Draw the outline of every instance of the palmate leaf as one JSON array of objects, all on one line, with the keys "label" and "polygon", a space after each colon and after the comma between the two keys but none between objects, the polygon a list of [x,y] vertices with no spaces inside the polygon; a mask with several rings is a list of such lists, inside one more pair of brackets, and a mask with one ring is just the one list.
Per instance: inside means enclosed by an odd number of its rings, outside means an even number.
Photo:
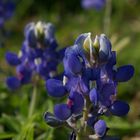
[{"label": "palmate leaf", "polygon": [[62,121],[55,117],[52,113],[48,112],[45,112],[44,117],[44,121],[45,119],[46,123],[52,127],[59,127],[65,124],[65,121]]}]

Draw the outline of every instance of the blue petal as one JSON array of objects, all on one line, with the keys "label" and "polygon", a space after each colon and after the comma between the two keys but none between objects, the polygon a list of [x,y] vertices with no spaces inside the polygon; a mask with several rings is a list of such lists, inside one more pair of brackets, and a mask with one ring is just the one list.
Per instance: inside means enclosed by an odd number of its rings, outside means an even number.
[{"label": "blue petal", "polygon": [[115,80],[119,82],[125,82],[129,80],[133,77],[134,73],[134,67],[131,65],[124,65],[126,66],[122,66],[117,69]]},{"label": "blue petal", "polygon": [[61,59],[62,61],[65,53],[66,48],[63,48],[58,51],[60,61]]},{"label": "blue petal", "polygon": [[45,78],[49,76],[50,72],[54,71],[52,72],[54,72],[54,76],[52,75],[53,78],[55,75],[57,63],[52,61],[50,63],[49,61],[46,65],[46,63],[42,63],[36,66],[36,70],[39,74]]},{"label": "blue petal", "polygon": [[35,48],[37,45],[37,39],[35,33],[35,31],[34,30],[30,30],[30,32],[28,34],[27,39],[29,43],[29,45],[31,48]]},{"label": "blue petal", "polygon": [[46,87],[49,95],[53,97],[61,97],[67,94],[67,90],[66,89],[63,85],[63,83],[59,80],[54,79],[50,79],[46,81]]},{"label": "blue petal", "polygon": [[20,64],[21,62],[17,55],[16,54],[11,52],[7,52],[5,56],[6,60],[8,63],[9,64],[13,66],[16,66]]},{"label": "blue petal", "polygon": [[82,77],[79,82],[81,82],[79,84],[81,93],[83,93],[83,95],[87,95],[89,92],[89,79],[88,81],[87,77],[82,76]]},{"label": "blue petal", "polygon": [[20,87],[20,81],[17,77],[11,76],[12,77],[8,77],[6,80],[6,83],[9,89],[14,90]]},{"label": "blue petal", "polygon": [[[58,46],[58,45],[55,39],[51,39],[50,42],[50,49],[51,49],[55,50]],[[47,44],[46,43],[46,45],[47,45]]]},{"label": "blue petal", "polygon": [[116,64],[116,53],[117,52],[113,51],[111,52],[111,56],[108,62],[108,64],[112,66]]},{"label": "blue petal", "polygon": [[84,70],[84,76],[88,77],[86,78],[88,79],[94,81],[92,80],[97,80],[99,78],[100,74],[100,69],[98,68],[86,68],[86,70]]},{"label": "blue petal", "polygon": [[19,65],[16,69],[16,70],[18,77],[20,80],[22,84],[26,84],[30,82],[32,77],[32,72],[31,70],[28,66],[24,65],[26,66],[22,65]]},{"label": "blue petal", "polygon": [[108,38],[103,34],[102,33],[99,40],[100,44],[99,55],[100,60],[103,61],[107,61],[110,57],[111,59],[111,44]]},{"label": "blue petal", "polygon": [[82,46],[83,46],[83,44],[85,40],[89,35],[89,33],[84,33],[80,35],[79,35],[75,41],[74,45],[75,44]]},{"label": "blue petal", "polygon": [[68,65],[70,70],[71,68],[71,72],[75,74],[76,74],[80,73],[82,69],[82,65],[79,59],[79,58],[74,55],[71,55],[68,60]]},{"label": "blue petal", "polygon": [[74,74],[79,74],[81,72],[82,68],[82,64],[77,56],[73,54],[69,55],[69,56],[64,58],[64,66],[66,73],[70,73],[76,75]]},{"label": "blue petal", "polygon": [[53,38],[54,38],[55,30],[55,28],[53,24],[52,23],[48,23],[43,25],[45,26],[43,27],[47,27],[45,29],[45,37],[50,39]]},{"label": "blue petal", "polygon": [[38,64],[36,71],[37,69],[37,71],[41,76],[46,77],[48,76],[47,67],[41,64],[39,66]]},{"label": "blue petal", "polygon": [[61,120],[67,120],[71,115],[71,111],[69,107],[68,108],[67,104],[56,104],[54,108],[54,113],[57,118]]},{"label": "blue petal", "polygon": [[66,83],[66,87],[69,92],[71,89],[76,89],[79,82],[79,78],[77,77],[71,77],[73,76],[69,77],[67,82]]},{"label": "blue petal", "polygon": [[112,95],[116,93],[116,86],[112,83],[107,83],[109,84],[105,84],[102,89],[102,94],[106,96],[106,95],[110,96],[108,95]]},{"label": "blue petal", "polygon": [[97,116],[93,116],[92,114],[92,116],[88,118],[87,123],[90,127],[93,127],[94,124],[97,120]]},{"label": "blue petal", "polygon": [[98,100],[98,98],[97,91],[94,87],[90,92],[89,94],[90,100],[96,107]]},{"label": "blue petal", "polygon": [[128,114],[126,113],[128,113],[130,108],[128,104],[122,101],[121,101],[118,100],[114,102],[110,108],[111,109],[109,109],[112,114],[118,116],[124,116]]},{"label": "blue petal", "polygon": [[44,117],[45,122],[52,127],[59,127],[63,125],[64,125],[65,121],[60,120],[53,115],[53,114],[49,112],[45,112]]},{"label": "blue petal", "polygon": [[32,22],[30,23],[25,26],[24,33],[26,39],[28,43],[29,47],[34,48],[36,47],[37,43],[37,38],[35,34],[35,24],[36,23]]},{"label": "blue petal", "polygon": [[31,22],[27,24],[24,29],[24,35],[27,40],[30,30],[33,30],[35,26],[35,23],[33,22]]},{"label": "blue petal", "polygon": [[111,83],[112,84],[105,84],[102,89],[102,91],[100,91],[100,97],[99,98],[102,104],[102,105],[109,106],[110,106],[111,102],[112,102],[111,97],[113,95],[115,95],[116,91],[116,86],[115,85]]},{"label": "blue petal", "polygon": [[105,121],[103,120],[99,120],[95,123],[94,128],[94,130],[97,136],[99,137],[103,137],[105,135],[107,127]]},{"label": "blue petal", "polygon": [[76,114],[80,114],[82,112],[84,105],[84,99],[82,95],[83,94],[81,94],[77,92],[71,92],[69,97],[71,101],[72,99],[73,103],[71,110],[72,110],[72,113]]}]

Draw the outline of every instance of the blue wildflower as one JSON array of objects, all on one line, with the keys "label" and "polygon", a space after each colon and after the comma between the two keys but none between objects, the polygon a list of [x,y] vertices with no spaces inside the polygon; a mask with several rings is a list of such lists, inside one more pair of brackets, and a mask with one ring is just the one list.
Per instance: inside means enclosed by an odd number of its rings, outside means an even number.
[{"label": "blue wildflower", "polygon": [[[65,54],[63,61],[64,68],[63,81],[59,80],[51,79],[46,81],[46,87],[49,93],[48,94],[54,97],[62,97],[66,94],[68,97],[67,102],[63,104],[57,104],[54,108],[54,115],[59,119],[64,121],[74,129],[72,130],[78,129],[76,124],[84,120],[82,127],[90,127],[95,133],[99,138],[105,137],[107,130],[107,126],[104,120],[99,119],[103,115],[110,116],[108,115],[122,116],[126,115],[129,111],[129,105],[123,101],[117,100],[117,86],[119,82],[123,82],[127,81],[131,79],[134,73],[134,69],[132,65],[128,65],[122,66],[118,68],[116,66],[116,52],[112,51],[112,46],[110,40],[103,34],[99,35],[94,38],[91,38],[91,33],[84,33],[79,36],[76,40],[73,46],[66,49]],[[48,120],[45,118],[47,123]]]},{"label": "blue wildflower", "polygon": [[7,1],[1,0],[0,3],[0,29],[3,28],[4,24],[6,21],[6,20],[10,19],[13,15],[15,9],[15,5],[13,1],[12,0],[8,1],[8,0]]},{"label": "blue wildflower", "polygon": [[[64,55],[64,49],[60,50],[56,50],[56,49],[58,46],[58,45],[55,38],[55,31],[54,27],[51,23],[47,23],[39,21],[40,22],[34,23],[34,22],[27,24],[24,30],[25,39],[24,39],[21,50],[20,50],[18,55],[14,53],[10,52],[7,52],[5,57],[7,62],[11,65],[16,67],[16,78],[17,76],[20,81],[20,84],[26,84],[30,82],[31,82],[33,76],[37,74],[38,75],[40,75],[43,79],[54,78],[59,77],[59,74],[57,72],[57,67],[60,62],[61,62],[63,53]],[[8,86],[9,88],[9,83]]]},{"label": "blue wildflower", "polygon": [[86,9],[94,9],[99,10],[103,8],[106,2],[106,0],[82,0],[82,4],[81,2],[83,8]]}]

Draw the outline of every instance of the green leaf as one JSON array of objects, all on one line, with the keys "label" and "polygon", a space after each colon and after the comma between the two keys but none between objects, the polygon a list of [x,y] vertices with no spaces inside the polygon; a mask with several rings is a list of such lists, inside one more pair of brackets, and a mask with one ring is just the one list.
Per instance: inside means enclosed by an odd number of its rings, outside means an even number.
[{"label": "green leaf", "polygon": [[34,123],[30,122],[30,123],[27,124],[27,123],[23,125],[22,129],[20,133],[15,139],[16,140],[33,140],[34,138],[33,139],[34,135]]},{"label": "green leaf", "polygon": [[2,123],[8,127],[10,129],[16,132],[19,132],[20,130],[21,125],[18,119],[12,116],[9,116],[5,114],[2,114],[1,123]]},{"label": "green leaf", "polygon": [[14,137],[16,135],[13,133],[0,133],[0,139],[2,139],[2,140]]},{"label": "green leaf", "polygon": [[21,0],[17,6],[16,10],[15,14],[16,12],[16,16],[14,17],[19,18],[23,18],[21,17],[25,15],[23,14],[27,14],[26,13],[30,8],[34,1],[35,0],[31,0],[25,1],[26,0]]}]

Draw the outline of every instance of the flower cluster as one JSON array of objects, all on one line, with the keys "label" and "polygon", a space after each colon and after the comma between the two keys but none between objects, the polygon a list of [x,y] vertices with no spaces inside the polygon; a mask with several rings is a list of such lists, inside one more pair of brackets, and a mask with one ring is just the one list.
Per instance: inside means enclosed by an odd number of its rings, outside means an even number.
[{"label": "flower cluster", "polygon": [[11,1],[7,1],[1,0],[0,3],[0,27],[1,29],[4,25],[5,21],[12,17],[13,15],[13,14],[15,7],[14,3]]},{"label": "flower cluster", "polygon": [[8,20],[13,16],[15,8],[15,3],[11,0],[1,0],[0,3],[0,47],[3,47],[5,38],[7,37],[8,32],[5,28],[4,26],[6,21]]},{"label": "flower cluster", "polygon": [[[92,136],[93,132],[94,132],[96,136],[101,138],[105,136],[108,129],[105,121],[101,119],[101,115],[111,116],[109,115],[121,116],[119,117],[126,115],[129,111],[129,105],[125,102],[117,99],[117,87],[118,83],[128,81],[132,77],[134,73],[134,69],[132,65],[126,65],[116,68],[116,52],[112,50],[111,41],[103,34],[99,35],[92,39],[91,37],[91,33],[84,33],[79,36],[76,40],[73,46],[66,49],[65,54],[63,61],[64,65],[64,72],[63,81],[52,79],[47,80],[46,85],[47,91],[50,96],[59,98],[68,95],[67,103],[56,104],[54,108],[54,115],[46,111],[44,118],[47,123],[52,126],[58,126],[65,123],[74,130],[71,136],[71,140],[73,140],[80,135],[84,136],[85,135]],[[88,129],[92,130],[92,133],[87,133]]]},{"label": "flower cluster", "polygon": [[7,52],[5,56],[6,60],[11,66],[15,66],[16,68],[16,76],[12,76],[7,78],[6,82],[8,87],[11,89],[15,89],[22,85],[22,84],[26,84],[29,83],[34,75],[37,74],[44,78],[45,80],[49,78],[56,77],[58,76],[57,71],[57,66],[62,58],[64,49],[58,51],[56,50],[58,45],[57,44],[54,33],[55,33],[55,29],[53,25],[50,23],[45,23],[40,21],[36,23],[30,23],[26,26],[24,31],[25,39],[23,42],[21,50],[20,50],[18,55],[12,52]]},{"label": "flower cluster", "polygon": [[94,9],[92,8],[99,10],[103,8],[106,2],[106,0],[82,0],[81,4],[84,9]]}]

